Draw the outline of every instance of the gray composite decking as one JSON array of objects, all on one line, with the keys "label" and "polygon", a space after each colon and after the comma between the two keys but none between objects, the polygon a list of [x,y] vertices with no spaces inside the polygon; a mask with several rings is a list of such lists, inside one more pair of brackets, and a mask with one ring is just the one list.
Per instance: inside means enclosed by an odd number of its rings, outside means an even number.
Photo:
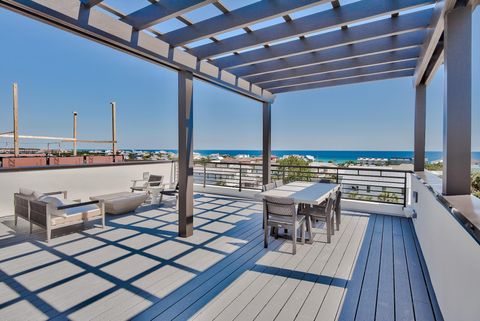
[{"label": "gray composite decking", "polygon": [[96,228],[67,230],[46,245],[41,229],[29,237],[26,224],[22,222],[15,233],[11,218],[4,218],[0,226],[0,320],[122,320],[126,319],[155,320],[359,320],[442,320],[410,219],[345,212],[341,227],[334,235],[330,244],[325,243],[326,234],[318,233],[313,244],[299,245],[295,256],[291,255],[291,241],[272,239],[268,249],[263,248],[261,221],[261,204],[249,200],[220,196],[195,194],[195,231],[193,237],[185,239],[177,237],[177,217],[171,203],[159,208],[146,206],[135,214],[108,217],[106,230]]}]

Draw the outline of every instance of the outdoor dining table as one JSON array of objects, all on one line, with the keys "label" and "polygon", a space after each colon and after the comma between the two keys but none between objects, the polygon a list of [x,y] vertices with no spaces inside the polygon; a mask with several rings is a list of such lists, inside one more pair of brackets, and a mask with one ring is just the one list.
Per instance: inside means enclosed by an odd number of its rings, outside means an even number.
[{"label": "outdoor dining table", "polygon": [[297,181],[289,183],[267,191],[256,194],[258,199],[263,200],[264,196],[286,197],[293,198],[295,204],[319,205],[327,199],[330,193],[340,188],[340,184],[324,183]]},{"label": "outdoor dining table", "polygon": [[[329,195],[333,192],[337,191],[340,187],[340,184],[297,181],[295,181],[255,195],[258,200],[263,200],[265,196],[284,197],[292,198],[295,204],[319,205],[328,199]],[[340,213],[341,210],[339,205],[335,214],[337,222],[337,226],[339,226],[341,217]]]}]

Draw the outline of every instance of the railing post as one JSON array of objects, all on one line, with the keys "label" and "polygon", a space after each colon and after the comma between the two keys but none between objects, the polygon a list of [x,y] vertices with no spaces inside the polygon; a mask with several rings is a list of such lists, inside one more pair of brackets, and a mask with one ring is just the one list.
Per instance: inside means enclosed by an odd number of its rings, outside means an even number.
[{"label": "railing post", "polygon": [[403,197],[403,206],[406,207],[407,203],[407,172],[405,172],[404,175],[404,180]]},{"label": "railing post", "polygon": [[239,167],[239,192],[241,192],[242,188],[242,165],[240,162]]},{"label": "railing post", "polygon": [[340,183],[339,182],[339,170],[337,167],[336,172],[336,184]]},{"label": "railing post", "polygon": [[206,162],[204,162],[203,167],[203,186],[205,189],[206,185]]}]

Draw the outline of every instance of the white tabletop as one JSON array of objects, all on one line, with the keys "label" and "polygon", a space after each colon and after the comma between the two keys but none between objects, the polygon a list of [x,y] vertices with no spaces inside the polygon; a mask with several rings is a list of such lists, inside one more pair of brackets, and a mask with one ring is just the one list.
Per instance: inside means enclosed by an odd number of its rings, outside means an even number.
[{"label": "white tabletop", "polygon": [[259,199],[263,199],[264,196],[289,197],[294,199],[295,204],[301,203],[313,205],[317,205],[321,203],[328,198],[331,192],[332,192],[341,186],[337,184],[323,183],[308,182],[296,181],[265,192],[259,193],[255,196]]}]

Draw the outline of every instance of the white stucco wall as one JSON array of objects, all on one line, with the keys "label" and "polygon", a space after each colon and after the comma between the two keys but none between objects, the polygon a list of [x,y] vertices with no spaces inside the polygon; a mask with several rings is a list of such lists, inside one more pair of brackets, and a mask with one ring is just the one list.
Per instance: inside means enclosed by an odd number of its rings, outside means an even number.
[{"label": "white stucco wall", "polygon": [[172,162],[147,164],[91,167],[88,166],[75,168],[53,169],[46,169],[19,171],[0,171],[0,216],[4,216],[13,215],[13,194],[18,191],[20,187],[37,190],[41,192],[46,192],[64,190],[68,190],[68,199],[77,199],[88,200],[90,196],[123,191],[128,191],[133,179],[141,179],[143,172],[149,172],[152,174],[164,175],[166,182],[170,182],[173,176],[174,170],[174,166]]},{"label": "white stucco wall", "polygon": [[439,203],[434,194],[419,179],[412,177],[412,191],[418,192],[418,203],[412,202],[412,206],[417,213],[417,218],[413,220],[416,232],[429,272],[434,290],[445,321],[480,321],[480,306],[479,302],[480,294],[480,245],[474,240],[444,206]]}]

